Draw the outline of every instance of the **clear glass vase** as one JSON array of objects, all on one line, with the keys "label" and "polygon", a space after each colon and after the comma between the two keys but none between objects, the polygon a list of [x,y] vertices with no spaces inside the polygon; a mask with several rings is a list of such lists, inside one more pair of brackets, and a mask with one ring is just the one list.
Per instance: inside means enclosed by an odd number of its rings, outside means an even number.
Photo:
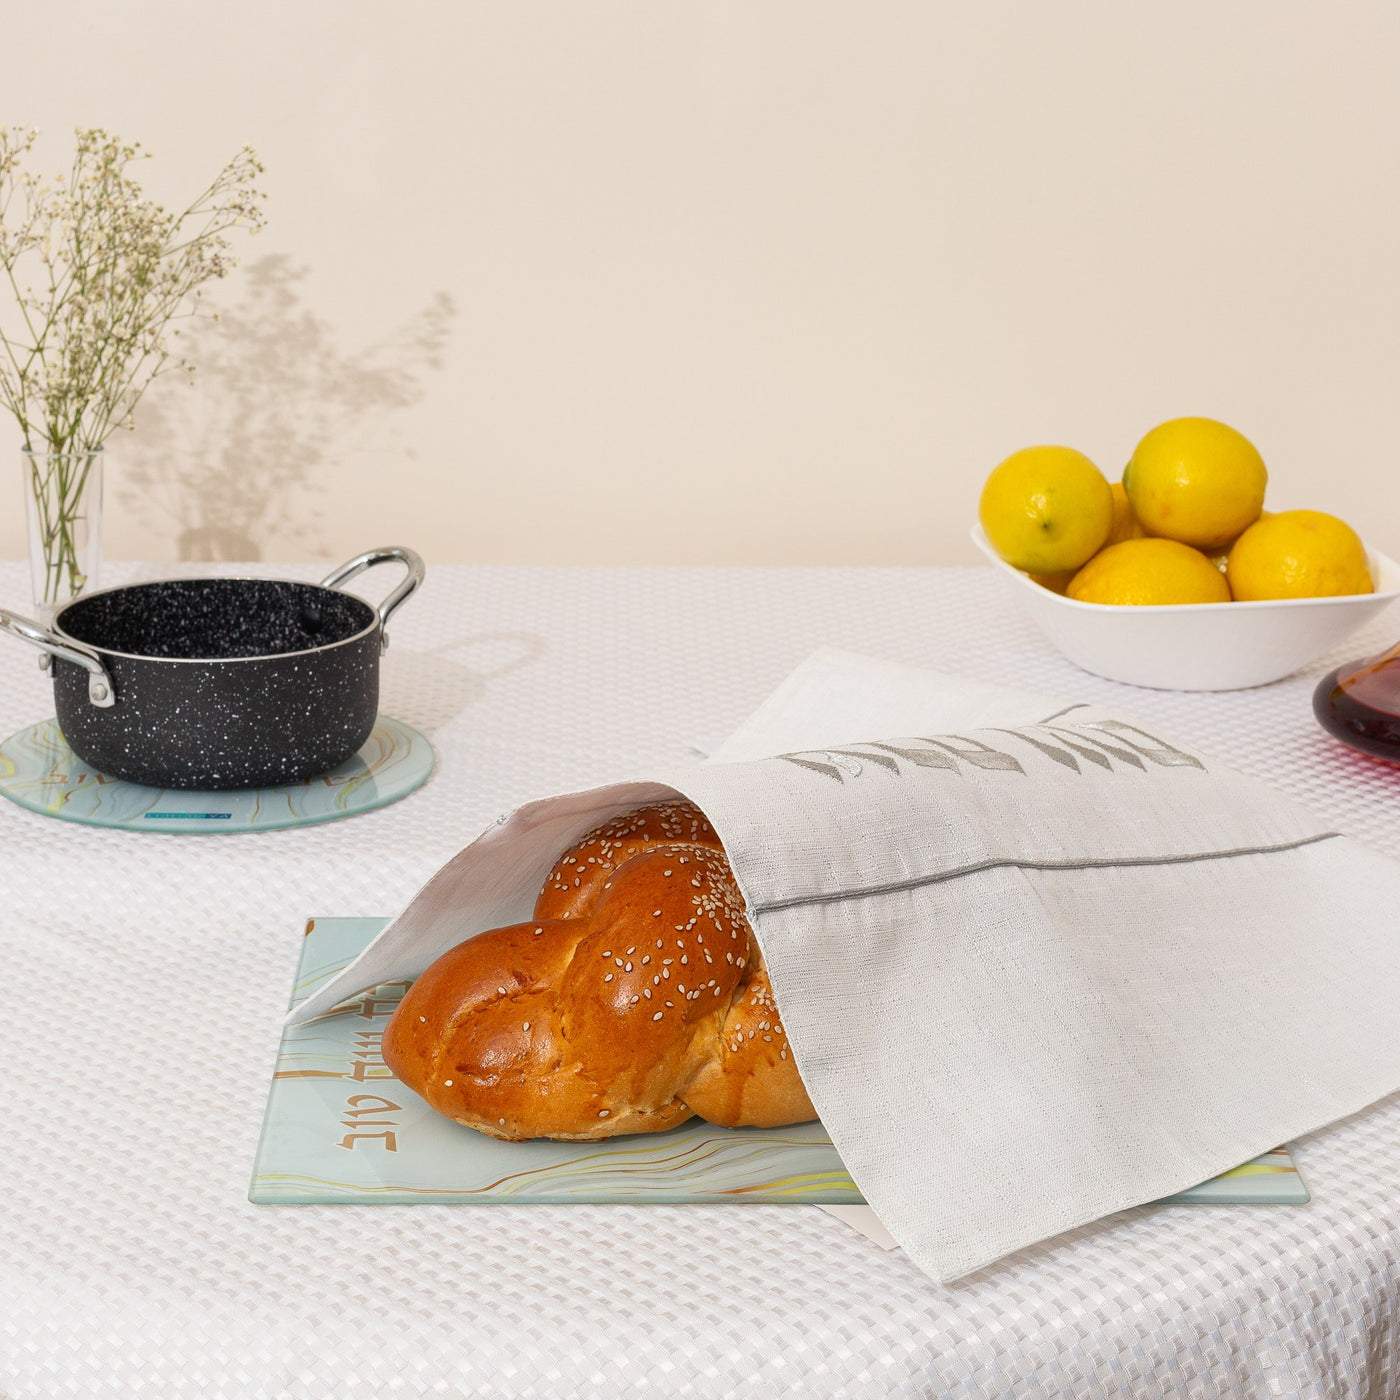
[{"label": "clear glass vase", "polygon": [[32,587],[36,620],[47,627],[58,609],[78,594],[96,587],[100,568],[103,456],[102,449],[63,453],[22,450],[22,466]]}]

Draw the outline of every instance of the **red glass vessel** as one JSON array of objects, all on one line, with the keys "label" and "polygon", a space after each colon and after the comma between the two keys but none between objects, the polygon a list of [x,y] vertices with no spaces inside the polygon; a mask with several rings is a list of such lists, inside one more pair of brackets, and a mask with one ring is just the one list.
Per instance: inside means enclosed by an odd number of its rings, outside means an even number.
[{"label": "red glass vessel", "polygon": [[1339,740],[1365,753],[1400,764],[1400,649],[1399,645],[1379,656],[1340,667],[1322,679],[1314,693],[1313,703],[1314,712],[1322,727]]}]

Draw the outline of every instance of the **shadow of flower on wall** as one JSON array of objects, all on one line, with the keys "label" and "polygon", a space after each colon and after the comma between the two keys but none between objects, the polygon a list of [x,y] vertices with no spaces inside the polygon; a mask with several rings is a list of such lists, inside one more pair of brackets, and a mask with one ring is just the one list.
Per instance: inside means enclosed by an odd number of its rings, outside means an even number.
[{"label": "shadow of flower on wall", "polygon": [[339,348],[333,328],[304,305],[300,293],[309,270],[280,254],[248,264],[238,273],[243,297],[211,319],[189,323],[185,353],[199,368],[192,382],[167,384],[142,402],[124,475],[123,503],[137,511],[153,529],[173,531],[179,560],[258,560],[275,544],[324,552],[314,528],[326,472],[353,454],[390,451],[392,443],[380,435],[387,415],[420,401],[426,372],[440,368],[454,308],[445,292],[384,339],[350,354]]}]

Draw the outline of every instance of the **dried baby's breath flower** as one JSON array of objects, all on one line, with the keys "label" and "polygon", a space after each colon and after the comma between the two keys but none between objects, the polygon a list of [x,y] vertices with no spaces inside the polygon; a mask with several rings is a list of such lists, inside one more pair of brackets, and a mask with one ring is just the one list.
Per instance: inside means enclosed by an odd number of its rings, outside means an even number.
[{"label": "dried baby's breath flower", "polygon": [[[0,401],[18,420],[26,450],[72,457],[101,447],[114,426],[130,426],[133,408],[150,382],[168,368],[193,369],[169,344],[179,332],[171,323],[198,313],[201,288],[235,266],[226,233],[238,225],[255,232],[262,226],[261,193],[254,185],[263,168],[252,148],[245,145],[186,209],[174,214],[147,198],[128,168],[148,154],[100,128],[79,128],[69,174],[46,180],[22,168],[39,135],[34,128],[0,126],[0,275],[9,294],[8,315],[0,315]],[[60,481],[44,531],[56,548],[63,549],[72,506],[83,486],[78,479]]]}]

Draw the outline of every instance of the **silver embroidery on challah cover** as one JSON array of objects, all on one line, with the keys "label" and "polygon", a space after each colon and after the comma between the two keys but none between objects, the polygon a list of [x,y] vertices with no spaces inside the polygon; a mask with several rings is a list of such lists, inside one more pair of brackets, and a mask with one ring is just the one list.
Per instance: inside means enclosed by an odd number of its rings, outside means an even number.
[{"label": "silver embroidery on challah cover", "polygon": [[1394,1031],[1400,964],[1392,911],[1400,905],[1400,866],[1327,828],[1276,791],[1123,715],[828,650],[812,655],[705,765],[648,779],[522,806],[448,863],[352,967],[297,1013],[305,1019],[365,985],[416,973],[470,933],[527,917],[538,885],[560,851],[604,817],[678,792],[699,804],[715,826],[732,861],[803,1079],[830,1135],[871,1206],[913,1259],[944,1281],[1076,1225],[1173,1193],[1400,1089],[1400,1038]]}]

